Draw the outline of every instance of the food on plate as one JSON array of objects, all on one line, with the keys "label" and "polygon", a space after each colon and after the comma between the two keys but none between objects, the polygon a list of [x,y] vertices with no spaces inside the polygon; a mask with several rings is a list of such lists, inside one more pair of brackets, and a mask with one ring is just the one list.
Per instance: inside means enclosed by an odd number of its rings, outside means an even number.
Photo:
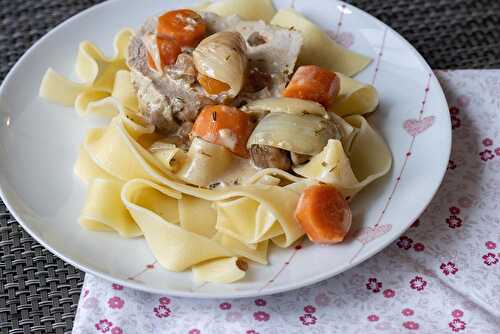
[{"label": "food on plate", "polygon": [[283,92],[284,97],[298,98],[298,99],[315,101],[327,108],[331,105],[338,94],[340,89],[340,81],[338,77],[335,73],[315,65],[308,65],[306,66],[300,66],[295,72],[291,80]]},{"label": "food on plate", "polygon": [[339,191],[333,186],[324,184],[309,186],[302,193],[296,208],[295,214],[298,221],[310,239],[315,242],[322,243],[337,243],[342,241],[349,230],[352,220],[352,216],[351,211],[347,202]]},{"label": "food on plate", "polygon": [[136,31],[122,30],[115,39],[115,56],[107,59],[90,41],[80,44],[75,70],[82,83],[74,83],[49,68],[42,81],[40,95],[48,100],[75,107],[81,115],[97,114],[110,119],[107,126],[89,130],[81,146],[74,172],[88,184],[88,194],[79,219],[81,225],[88,230],[115,232],[125,238],[143,238],[160,264],[170,271],[192,270],[195,281],[230,283],[242,279],[251,268],[248,263],[266,264],[273,247],[288,248],[306,235],[314,243],[334,244],[344,241],[350,229],[352,216],[349,204],[362,188],[388,172],[392,162],[391,154],[384,141],[362,115],[374,111],[379,102],[376,88],[349,77],[362,70],[370,62],[368,58],[341,47],[316,25],[292,10],[275,11],[270,0],[230,0],[205,4],[196,9],[175,9],[147,19]]},{"label": "food on plate", "polygon": [[199,137],[207,141],[224,147],[240,157],[248,158],[248,152],[246,148],[246,144],[253,129],[253,124],[248,113],[243,112],[234,107],[223,105],[215,105],[205,107],[198,116],[194,124],[192,131],[192,136]]}]

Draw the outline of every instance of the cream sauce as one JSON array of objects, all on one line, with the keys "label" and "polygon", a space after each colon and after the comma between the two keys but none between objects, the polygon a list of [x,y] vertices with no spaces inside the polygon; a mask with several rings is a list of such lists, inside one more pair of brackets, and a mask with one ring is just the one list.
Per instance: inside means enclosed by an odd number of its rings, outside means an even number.
[{"label": "cream sauce", "polygon": [[245,179],[246,180],[250,178],[257,173],[260,169],[254,166],[251,159],[246,159],[235,156],[233,156],[233,160],[230,166],[217,179],[210,183],[211,187],[215,188],[220,187],[236,185],[245,183]]}]

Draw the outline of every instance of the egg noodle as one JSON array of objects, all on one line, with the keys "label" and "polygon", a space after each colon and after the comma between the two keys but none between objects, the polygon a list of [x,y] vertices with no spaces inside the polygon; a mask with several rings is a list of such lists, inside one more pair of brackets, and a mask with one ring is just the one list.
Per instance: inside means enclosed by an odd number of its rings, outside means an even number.
[{"label": "egg noodle", "polygon": [[[253,1],[249,8],[247,0],[232,0],[214,4],[205,4],[202,9],[224,15],[237,14],[246,19],[269,21],[273,24],[288,28],[292,26],[303,34],[305,42],[299,57],[299,63],[321,65],[340,74],[341,92],[328,112],[339,125],[342,135],[342,140],[330,139],[322,151],[305,164],[294,168],[295,175],[273,168],[262,169],[244,180],[240,184],[211,189],[192,186],[191,180],[208,179],[232,159],[229,151],[203,141],[197,142],[211,155],[200,157],[199,151],[192,149],[186,152],[171,144],[156,154],[148,148],[160,138],[153,126],[146,123],[139,112],[137,98],[126,63],[127,46],[134,33],[128,28],[116,34],[114,43],[115,57],[108,58],[90,42],[81,42],[76,60],[76,73],[81,83],[72,82],[50,69],[45,73],[40,90],[40,97],[67,106],[73,106],[82,115],[95,114],[110,118],[107,127],[90,130],[83,141],[74,172],[88,184],[87,198],[79,218],[80,225],[89,230],[115,232],[125,238],[143,237],[159,263],[169,271],[183,271],[191,268],[196,281],[228,283],[244,278],[245,270],[238,259],[244,258],[262,264],[268,264],[268,251],[272,243],[278,247],[289,247],[304,234],[294,216],[294,211],[303,189],[309,185],[322,182],[334,185],[346,197],[352,197],[369,183],[387,173],[392,161],[390,152],[383,140],[361,115],[373,111],[379,102],[375,88],[349,77],[365,68],[371,60],[342,47],[331,39],[318,27],[293,10],[280,10],[276,14],[269,0]],[[286,186],[279,186],[281,180],[285,180]]]}]

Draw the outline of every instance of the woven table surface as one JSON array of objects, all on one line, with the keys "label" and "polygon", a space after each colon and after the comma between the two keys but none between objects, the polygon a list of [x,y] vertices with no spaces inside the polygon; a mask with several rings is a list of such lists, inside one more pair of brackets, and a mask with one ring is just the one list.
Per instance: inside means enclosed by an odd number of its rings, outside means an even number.
[{"label": "woven table surface", "polygon": [[[12,217],[0,200],[0,333],[70,333],[74,319],[84,274],[53,255],[29,236]],[[381,1],[365,0],[347,0],[351,3],[379,18],[407,38],[422,54],[434,69],[470,68],[500,68],[500,1],[480,0],[385,0]],[[52,28],[73,15],[101,1],[97,0],[0,0],[0,82],[4,78],[12,66],[30,46]]]}]

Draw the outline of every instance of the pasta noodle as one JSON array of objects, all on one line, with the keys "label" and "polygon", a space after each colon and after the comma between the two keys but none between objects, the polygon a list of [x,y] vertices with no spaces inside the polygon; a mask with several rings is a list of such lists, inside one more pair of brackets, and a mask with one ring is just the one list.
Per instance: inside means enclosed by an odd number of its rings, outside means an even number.
[{"label": "pasta noodle", "polygon": [[141,236],[142,232],[132,218],[121,200],[121,192],[123,183],[118,181],[107,179],[94,179],[89,186],[86,202],[79,219],[81,225],[90,230],[101,231],[115,231],[123,237],[127,238]]},{"label": "pasta noodle", "polygon": [[211,12],[222,16],[237,15],[246,20],[262,20],[269,23],[276,12],[274,8],[271,0],[254,0],[250,1],[246,0],[222,0],[224,1],[212,2],[208,2],[201,5],[196,8],[197,10]]},{"label": "pasta noodle", "polygon": [[226,283],[230,283],[242,279],[245,275],[245,271],[241,269],[238,265],[238,261],[239,261],[237,257],[233,257],[227,258],[213,260],[202,263],[193,267],[194,280],[197,282],[205,282]]},{"label": "pasta noodle", "polygon": [[284,10],[279,10],[271,20],[271,24],[277,25],[285,28],[298,30],[302,33],[304,41],[299,57],[299,64],[314,64],[352,77],[366,67],[372,61],[368,58],[348,50],[344,48],[331,39],[323,30],[300,14],[290,9]]},{"label": "pasta noodle", "polygon": [[[81,43],[78,50],[75,68],[78,77],[83,83],[76,83],[63,77],[52,69],[48,69],[43,78],[41,84],[39,94],[44,99],[67,106],[73,106],[79,98],[81,100],[76,109],[82,113],[86,112],[80,107],[88,105],[93,101],[97,101],[112,95],[117,73],[122,70],[128,70],[126,62],[127,47],[133,35],[133,31],[129,29],[124,29],[116,35],[114,43],[115,55],[113,58],[106,58],[99,49],[91,43],[87,41]],[[119,86],[117,91],[127,92],[123,88],[124,77],[118,79]],[[129,105],[133,102],[129,101],[124,105]]]},{"label": "pasta noodle", "polygon": [[[140,205],[150,203],[151,189],[156,190],[156,199],[163,197],[162,202],[169,203],[174,207],[173,203],[182,197],[180,193],[146,180],[136,179],[128,182],[124,187],[122,191],[122,200],[132,216],[142,230],[150,248],[160,264],[170,271],[182,271],[204,261],[217,258],[231,256],[231,253],[213,240],[201,235],[194,233],[183,228],[172,221],[166,220],[156,213],[152,208]],[[178,217],[172,216],[171,219],[178,221]]]},{"label": "pasta noodle", "polygon": [[336,73],[339,75],[341,81],[339,94],[332,105],[330,106],[329,111],[334,112],[342,117],[355,114],[363,114],[373,112],[379,103],[378,95],[376,89],[371,85],[362,83],[358,81],[340,73]]}]

